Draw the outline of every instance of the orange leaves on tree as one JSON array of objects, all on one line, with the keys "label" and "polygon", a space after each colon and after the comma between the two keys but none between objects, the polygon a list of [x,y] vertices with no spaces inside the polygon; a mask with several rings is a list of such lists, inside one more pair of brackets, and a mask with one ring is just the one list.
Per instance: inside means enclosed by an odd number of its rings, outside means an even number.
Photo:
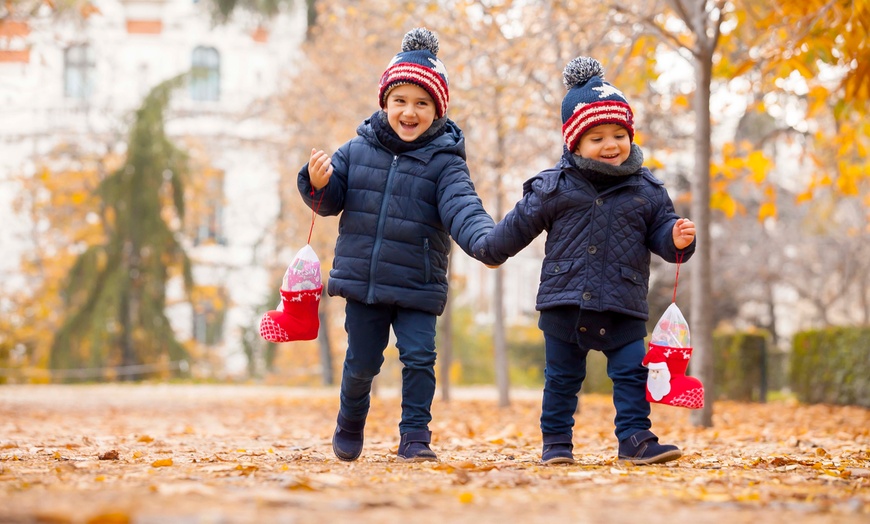
[{"label": "orange leaves on tree", "polygon": [[759,222],[763,222],[766,218],[776,218],[777,209],[776,204],[776,191],[773,185],[768,184],[764,190],[764,199],[759,207],[758,218]]},{"label": "orange leaves on tree", "polygon": [[758,217],[759,222],[776,216],[776,192],[773,184],[767,183],[769,173],[773,167],[773,162],[761,151],[752,149],[749,143],[734,144],[726,143],[722,149],[722,162],[711,164],[711,209],[722,211],[728,219],[746,212],[746,207],[730,194],[731,188],[745,180],[750,182],[754,186],[763,186],[762,196],[759,204]]},{"label": "orange leaves on tree", "polygon": [[741,205],[725,191],[712,191],[711,196],[710,205],[711,209],[721,211],[729,218],[733,218],[741,208]]},{"label": "orange leaves on tree", "polygon": [[21,188],[13,203],[16,212],[27,217],[32,227],[30,249],[22,259],[21,270],[28,282],[27,288],[9,299],[14,303],[13,312],[5,322],[8,337],[28,347],[31,357],[28,365],[40,367],[45,365],[51,340],[62,318],[62,287],[79,252],[86,246],[103,240],[105,236],[105,225],[95,192],[111,159],[107,156],[79,156],[74,164],[63,161],[70,153],[70,147],[62,144],[41,158],[41,163],[32,175],[22,174],[15,178]]},{"label": "orange leaves on tree", "polygon": [[765,181],[773,163],[760,151],[752,151],[746,159],[745,165],[750,179],[757,184],[760,184]]},{"label": "orange leaves on tree", "polygon": [[[723,35],[720,45],[721,58],[717,63],[713,74],[727,80],[741,75],[751,82],[753,90],[779,109],[793,114],[786,126],[804,137],[805,157],[828,175],[829,181],[820,179],[798,195],[797,202],[807,202],[817,195],[820,187],[827,186],[836,196],[855,197],[867,189],[870,178],[864,170],[852,166],[866,166],[869,133],[861,128],[866,119],[870,87],[870,2],[839,0],[788,0],[779,2],[735,4],[729,15],[734,23]],[[795,120],[795,111],[803,111],[799,116]],[[761,171],[754,171],[759,180]],[[767,210],[759,216],[769,216]]]}]

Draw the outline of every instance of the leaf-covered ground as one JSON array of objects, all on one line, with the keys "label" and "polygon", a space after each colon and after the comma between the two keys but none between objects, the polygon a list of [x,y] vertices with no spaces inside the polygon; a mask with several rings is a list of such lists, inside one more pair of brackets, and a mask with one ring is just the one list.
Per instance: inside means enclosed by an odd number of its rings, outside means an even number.
[{"label": "leaf-covered ground", "polygon": [[870,410],[780,402],[764,404],[716,403],[713,429],[692,427],[687,409],[653,406],[653,429],[664,441],[680,445],[685,455],[678,461],[660,466],[632,467],[616,461],[610,398],[584,395],[575,427],[575,466],[540,466],[539,391],[513,391],[511,408],[498,409],[491,389],[455,389],[451,403],[437,399],[433,407],[433,448],[442,460],[438,463],[406,464],[397,461],[399,401],[394,392],[383,392],[373,400],[362,459],[350,464],[335,459],[330,442],[337,406],[337,391],[260,386],[102,385],[98,386],[0,386],[0,522],[101,523],[326,523],[527,523],[548,522],[717,523],[723,522],[870,523]]}]

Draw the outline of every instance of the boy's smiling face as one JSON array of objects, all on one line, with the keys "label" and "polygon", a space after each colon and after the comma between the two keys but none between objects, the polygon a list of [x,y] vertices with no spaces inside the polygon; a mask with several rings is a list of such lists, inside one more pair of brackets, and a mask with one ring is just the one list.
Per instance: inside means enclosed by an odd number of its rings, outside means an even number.
[{"label": "boy's smiling face", "polygon": [[574,153],[585,158],[613,165],[621,165],[629,156],[631,148],[631,141],[628,131],[620,125],[614,124],[601,124],[591,128],[583,134]]},{"label": "boy's smiling face", "polygon": [[434,101],[427,91],[414,84],[404,84],[391,89],[387,97],[385,108],[390,126],[404,142],[410,142],[421,136],[432,124],[435,119],[436,109]]}]

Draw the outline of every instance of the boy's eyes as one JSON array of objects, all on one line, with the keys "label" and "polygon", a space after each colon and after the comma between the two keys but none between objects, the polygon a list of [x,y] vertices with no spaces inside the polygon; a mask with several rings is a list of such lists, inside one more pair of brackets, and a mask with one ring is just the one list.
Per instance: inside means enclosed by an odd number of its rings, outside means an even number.
[{"label": "boy's eyes", "polygon": [[[617,135],[613,135],[615,139],[620,140],[627,138],[627,134],[615,134]],[[590,137],[591,142],[598,142],[602,141],[604,137],[598,136],[594,136],[596,137]]]},{"label": "boy's eyes", "polygon": [[[403,98],[395,97],[397,98],[392,98],[392,102],[396,104],[404,104],[408,102]],[[430,105],[429,101],[423,100],[416,102],[417,106],[423,107],[427,107]]]}]

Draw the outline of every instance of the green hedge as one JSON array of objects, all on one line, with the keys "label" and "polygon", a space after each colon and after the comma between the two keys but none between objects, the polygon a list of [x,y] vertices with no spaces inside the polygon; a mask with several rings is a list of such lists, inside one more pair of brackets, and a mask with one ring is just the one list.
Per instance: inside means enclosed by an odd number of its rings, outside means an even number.
[{"label": "green hedge", "polygon": [[713,398],[718,400],[722,399],[757,402],[766,400],[766,391],[769,387],[770,370],[768,354],[768,334],[761,332],[741,332],[729,334],[715,334],[713,342],[714,350],[714,369]]},{"label": "green hedge", "polygon": [[843,327],[836,327],[822,330],[807,331],[796,334],[793,341],[790,375],[790,386],[800,401],[808,403],[826,403],[844,405],[857,405],[870,408],[870,327],[857,328]]}]

